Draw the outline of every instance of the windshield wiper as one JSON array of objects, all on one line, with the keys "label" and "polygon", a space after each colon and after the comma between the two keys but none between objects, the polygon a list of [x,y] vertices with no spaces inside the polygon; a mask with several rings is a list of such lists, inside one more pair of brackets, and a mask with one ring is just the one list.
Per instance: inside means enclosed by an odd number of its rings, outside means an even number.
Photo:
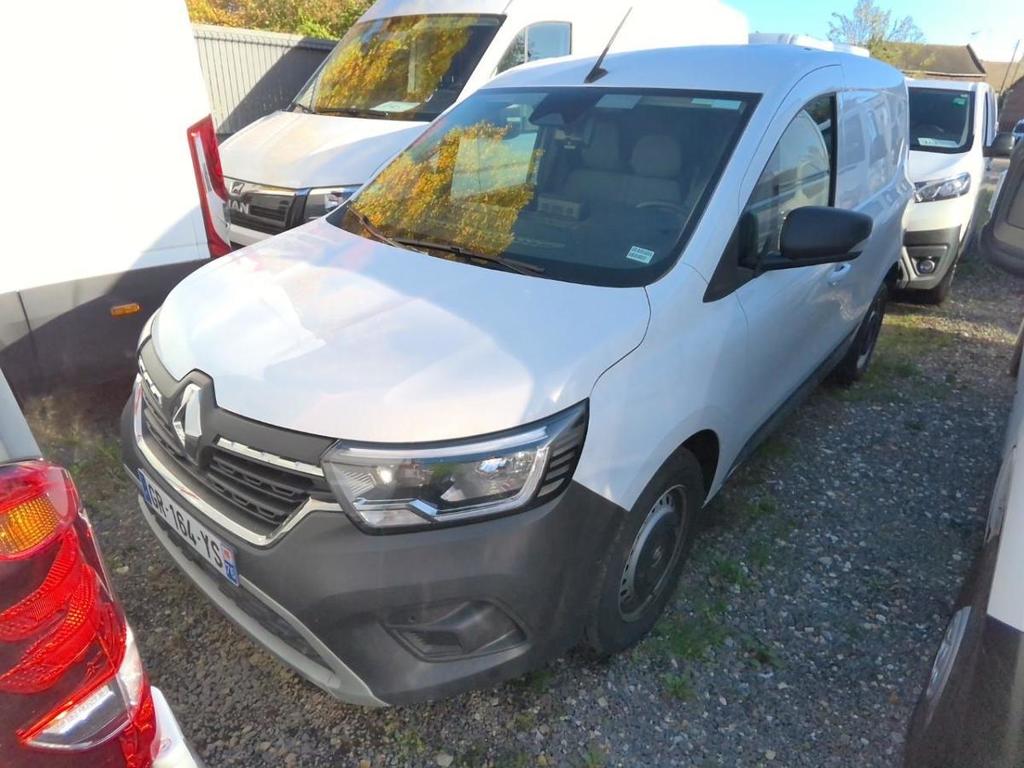
[{"label": "windshield wiper", "polygon": [[373,112],[370,110],[364,110],[356,108],[346,107],[324,107],[315,110],[314,114],[335,115],[341,115],[355,117],[366,117]]},{"label": "windshield wiper", "polygon": [[376,239],[386,244],[396,247],[400,247],[399,242],[386,235],[369,220],[368,217],[349,206],[348,211],[360,224],[366,231]]},{"label": "windshield wiper", "polygon": [[496,266],[515,273],[526,275],[537,275],[546,272],[543,267],[503,256],[476,252],[458,245],[408,239],[396,239],[392,242],[400,245],[420,249],[430,249],[437,250],[454,255],[467,261],[477,261]]}]

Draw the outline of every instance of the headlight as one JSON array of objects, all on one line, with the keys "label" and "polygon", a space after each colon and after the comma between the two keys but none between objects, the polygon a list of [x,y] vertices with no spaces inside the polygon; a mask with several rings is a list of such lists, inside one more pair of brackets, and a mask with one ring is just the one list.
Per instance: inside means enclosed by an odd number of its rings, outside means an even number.
[{"label": "headlight", "polygon": [[582,447],[587,421],[587,404],[583,402],[546,420],[510,431],[476,439],[401,448],[339,442],[328,452],[323,464],[327,478],[340,503],[359,525],[376,529],[403,529],[474,520],[521,510],[559,494],[570,482]]},{"label": "headlight", "polygon": [[915,184],[915,201],[919,203],[937,201],[956,198],[965,195],[971,188],[971,175],[966,172],[955,177],[937,181],[919,182]]},{"label": "headlight", "polygon": [[360,185],[352,185],[326,188],[315,188],[310,190],[307,197],[304,212],[304,221],[307,222],[326,215],[346,201],[354,192],[358,190]]}]

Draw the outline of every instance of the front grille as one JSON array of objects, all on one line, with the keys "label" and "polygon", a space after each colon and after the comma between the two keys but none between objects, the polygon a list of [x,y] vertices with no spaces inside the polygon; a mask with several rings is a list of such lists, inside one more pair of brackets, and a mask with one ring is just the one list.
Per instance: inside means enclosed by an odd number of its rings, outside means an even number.
[{"label": "front grille", "polygon": [[299,202],[294,191],[285,188],[269,187],[251,183],[225,179],[229,194],[230,223],[267,234],[277,234],[293,226],[293,209]]},{"label": "front grille", "polygon": [[326,480],[276,467],[233,453],[214,443],[203,449],[198,461],[194,462],[184,452],[167,417],[144,392],[143,399],[143,422],[147,435],[172,459],[177,467],[199,482],[233,509],[242,512],[249,518],[261,524],[261,528],[275,529],[306,503],[314,493],[327,491]]}]

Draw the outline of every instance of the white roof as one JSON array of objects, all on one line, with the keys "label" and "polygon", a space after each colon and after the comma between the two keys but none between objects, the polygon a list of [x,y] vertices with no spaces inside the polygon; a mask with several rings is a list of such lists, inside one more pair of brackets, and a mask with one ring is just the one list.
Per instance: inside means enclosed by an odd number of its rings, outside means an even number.
[{"label": "white roof", "polygon": [[789,33],[770,33],[757,32],[749,34],[749,43],[754,44],[783,44],[823,50],[842,52],[865,57],[870,55],[868,49],[860,46],[823,40],[808,35]]},{"label": "white roof", "polygon": [[958,80],[926,79],[907,78],[907,83],[908,87],[915,87],[959,91],[976,91],[989,89],[987,82]]},{"label": "white roof", "polygon": [[509,0],[379,0],[367,10],[362,19],[367,20],[409,15],[444,14],[503,14],[509,4]]},{"label": "white roof", "polygon": [[[869,85],[880,87],[898,83],[903,77],[898,71],[879,61],[841,53],[781,45],[734,45],[730,46],[690,46],[609,54],[601,65],[608,73],[593,84],[599,87],[632,87],[705,90],[758,93],[787,92],[807,73],[827,66],[843,64]],[[584,85],[584,80],[596,61],[595,56],[535,62],[515,68],[491,81],[486,87],[519,87]]]}]

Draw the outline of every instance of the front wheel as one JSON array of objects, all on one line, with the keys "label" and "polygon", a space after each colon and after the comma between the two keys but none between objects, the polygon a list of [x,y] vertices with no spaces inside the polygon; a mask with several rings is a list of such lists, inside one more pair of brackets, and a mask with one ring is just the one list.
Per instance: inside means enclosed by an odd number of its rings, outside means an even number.
[{"label": "front wheel", "polygon": [[869,367],[874,355],[885,314],[888,297],[888,287],[884,282],[876,294],[858,330],[851,346],[832,373],[832,379],[841,386],[848,386],[863,378]]},{"label": "front wheel", "polygon": [[690,451],[682,450],[660,469],[623,520],[604,560],[591,619],[586,629],[586,643],[598,653],[604,655],[620,652],[640,641],[653,627],[673,592],[692,543],[696,519],[704,498],[704,479],[700,465]]}]

